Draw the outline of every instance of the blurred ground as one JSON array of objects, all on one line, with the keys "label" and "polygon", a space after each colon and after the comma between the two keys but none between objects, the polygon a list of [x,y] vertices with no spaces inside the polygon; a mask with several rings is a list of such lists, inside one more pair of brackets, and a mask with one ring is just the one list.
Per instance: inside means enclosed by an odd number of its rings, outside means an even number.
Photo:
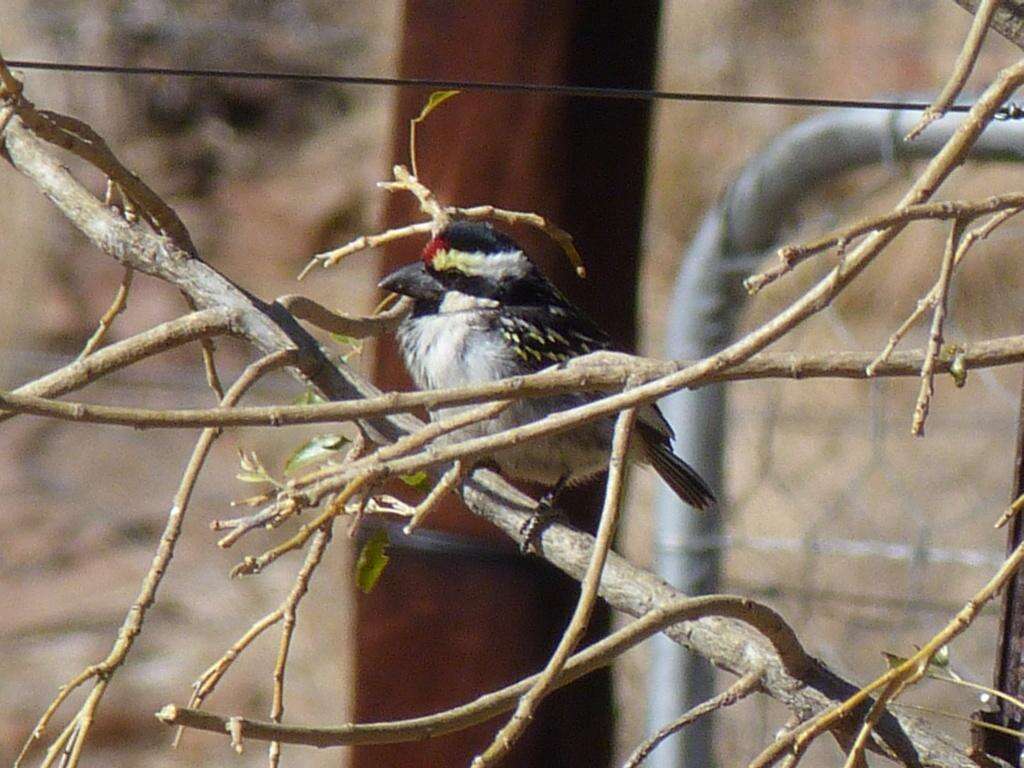
[{"label": "blurred ground", "polygon": [[[767,599],[792,620],[812,651],[862,680],[882,669],[881,650],[903,653],[935,631],[992,571],[1003,544],[990,523],[1008,494],[1019,371],[972,376],[964,391],[940,381],[926,441],[907,437],[916,383],[749,383],[731,388],[727,588]],[[387,90],[47,74],[26,76],[33,101],[88,120],[137,171],[177,207],[206,258],[265,298],[297,290],[293,276],[311,253],[373,228],[388,149]],[[0,613],[0,760],[8,760],[60,682],[105,653],[146,567],[194,435],[75,427],[25,418],[5,423],[0,448],[0,592],[8,597]],[[948,0],[857,1],[723,0],[716,3],[668,2],[665,7],[660,87],[859,98],[938,89],[960,44],[970,18]],[[7,1],[0,10],[0,51],[13,58],[388,74],[393,70],[397,4],[284,0],[272,3],[138,1],[89,3]],[[220,739],[189,735],[176,753],[150,714],[167,701],[184,701],[193,678],[260,615],[273,608],[289,585],[285,568],[233,583],[225,575],[239,554],[218,550],[206,524],[249,490],[234,480],[237,447],[255,448],[275,467],[297,441],[253,431],[223,437],[204,475],[178,554],[142,638],[104,703],[89,759],[92,764],[181,766],[208,759],[233,765],[262,763],[262,749],[231,757]],[[81,345],[110,300],[121,273],[84,244],[25,182],[4,170],[0,226],[5,279],[0,282],[0,388],[16,385],[65,362]],[[792,109],[665,103],[657,107],[643,276],[644,351],[658,354],[669,293],[683,250],[705,209],[744,161],[772,136],[812,112]],[[833,309],[779,346],[788,350],[877,349],[930,285],[941,251],[941,228],[921,227],[908,235]],[[347,548],[336,546],[301,611],[285,714],[292,721],[337,722],[346,717],[348,681],[346,605],[353,599]],[[954,338],[977,339],[1018,332],[1022,274],[1012,250],[1023,225],[1011,223],[975,251],[959,277],[953,307]],[[188,349],[88,390],[87,400],[164,406],[210,403],[195,350]],[[894,202],[914,168],[886,168],[849,177],[792,217],[795,240]],[[245,656],[211,701],[223,710],[268,711],[273,638]],[[723,717],[722,764],[748,760],[785,718],[760,697]],[[373,258],[363,254],[330,275],[314,274],[300,290],[353,312],[373,306]],[[181,312],[180,298],[140,277],[111,338],[121,338]],[[643,650],[628,655],[618,679],[623,749],[643,736]],[[996,620],[990,612],[952,651],[959,672],[982,682],[990,677]],[[636,483],[623,546],[639,562],[647,561],[649,477]],[[964,171],[948,188],[948,196],[984,196],[1011,189],[1013,170]],[[811,281],[811,265],[752,301],[744,326],[752,327]],[[959,691],[931,683],[920,698],[929,705],[966,715],[977,703]],[[1020,52],[993,35],[979,67],[984,77]],[[252,401],[290,400],[298,391],[284,376],[269,379]],[[338,755],[286,749],[286,765],[337,765]],[[225,376],[244,365],[242,350],[223,344]],[[833,748],[824,746],[806,765],[833,765]],[[907,344],[922,344],[923,328]]]},{"label": "blurred ground", "polygon": [[[386,165],[388,92],[259,83],[141,80],[46,75],[27,78],[36,101],[90,121],[132,167],[178,209],[206,259],[265,298],[296,291],[295,275],[311,254],[373,227],[380,198],[373,186]],[[8,422],[0,446],[0,514],[7,532],[0,561],[0,592],[8,596],[0,616],[0,761],[8,764],[47,700],[73,671],[105,655],[146,569],[195,434],[102,429],[88,434],[40,419]],[[265,764],[265,750],[252,748],[239,759],[222,750],[222,740],[189,733],[175,752],[168,748],[169,734],[151,716],[163,703],[187,701],[190,683],[256,619],[276,607],[291,585],[291,564],[264,578],[228,582],[227,573],[241,555],[217,549],[209,520],[233,515],[226,504],[253,491],[235,480],[238,448],[255,449],[275,470],[302,438],[253,432],[221,438],[193,503],[178,553],[144,633],[102,711],[88,764],[178,766],[202,764],[209,750],[232,765]],[[143,64],[378,73],[390,71],[397,10],[392,4],[281,3],[128,3],[28,3],[0,10],[0,43],[6,55],[32,58]],[[0,386],[9,387],[61,364],[82,345],[120,277],[120,269],[88,248],[23,180],[6,173],[2,224],[6,280],[0,288],[4,334]],[[285,702],[288,719],[329,723],[345,719],[350,688],[349,603],[352,598],[349,546],[333,547],[299,615],[307,631],[295,640]],[[89,390],[90,400],[145,402],[156,407],[215,402],[204,384],[197,349],[185,349]],[[278,632],[273,630],[244,656],[211,701],[232,710],[267,713]],[[375,264],[365,255],[333,280],[309,280],[302,290],[329,303],[363,313],[373,307]],[[119,318],[112,338],[120,338],[181,313],[181,298],[154,280],[136,278],[127,312]],[[290,378],[275,374],[257,388],[251,402],[291,401],[300,391]],[[284,748],[286,765],[337,765],[339,755]],[[248,359],[240,345],[220,344],[221,374],[229,381]]]}]

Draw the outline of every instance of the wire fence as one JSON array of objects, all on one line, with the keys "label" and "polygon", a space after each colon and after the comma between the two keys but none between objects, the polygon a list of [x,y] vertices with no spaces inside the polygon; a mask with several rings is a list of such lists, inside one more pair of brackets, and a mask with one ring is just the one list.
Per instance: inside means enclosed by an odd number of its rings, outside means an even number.
[{"label": "wire fence", "polygon": [[[856,678],[867,679],[884,665],[880,649],[903,655],[944,623],[1002,559],[1001,535],[992,533],[991,523],[1009,495],[1019,382],[1015,371],[972,373],[965,391],[942,380],[924,442],[908,436],[916,382],[758,382],[730,387],[727,467],[729,518],[725,535],[679,543],[687,549],[714,550],[724,555],[724,589],[767,599],[781,610],[820,657]],[[414,86],[549,93],[580,97],[665,99],[804,106],[841,106],[920,110],[925,101],[822,99],[722,92],[636,91],[542,84],[340,76],[318,72],[89,65],[19,60],[13,66],[143,75],[264,78],[362,85]],[[874,349],[908,312],[919,295],[941,246],[932,238],[921,243],[912,263],[912,278],[896,289],[879,289],[876,302],[842,303],[826,311],[812,329],[795,333],[785,344],[800,349]],[[950,337],[979,338],[1014,331],[1019,314],[1011,301],[1024,289],[1024,272],[1010,256],[1024,230],[1008,226],[973,260],[993,263],[996,274],[955,281]],[[754,697],[722,721],[722,764],[737,764],[766,742],[786,716],[766,697]],[[989,681],[995,650],[997,609],[989,608],[953,650],[953,667],[967,679]],[[176,40],[223,35],[239,39],[266,33],[267,26],[253,22],[226,23],[167,16],[157,26]],[[28,379],[30,372],[51,369],[69,359],[42,349],[3,350],[5,384]],[[166,370],[151,378],[128,375],[117,380],[121,387],[165,390],[188,397],[202,387],[195,377]],[[977,707],[977,699],[954,688],[927,687],[931,705],[964,715]],[[52,9],[37,9],[33,20],[73,36],[78,19]],[[782,288],[759,299],[744,322],[750,326],[771,312],[788,295]],[[80,503],[89,478],[84,477],[49,499],[56,504]],[[303,38],[317,22],[296,17],[279,28]],[[360,41],[342,29],[321,42],[346,48]],[[130,15],[122,21],[143,36],[153,21]],[[110,497],[101,493],[86,511],[98,517],[105,512]],[[175,670],[176,681],[186,680],[202,658]],[[54,440],[47,448],[48,461],[56,462],[61,449]],[[923,330],[907,339],[907,346],[922,346]],[[145,440],[133,435],[132,445],[143,451]],[[221,578],[223,569],[216,565],[208,578]],[[1012,105],[1004,116],[1021,116]]]},{"label": "wire fence", "polygon": [[[1010,499],[1019,401],[1019,369],[974,372],[962,391],[949,380],[940,380],[925,440],[910,437],[910,421],[918,384],[917,379],[862,382],[755,382],[730,387],[726,464],[729,504],[728,532],[719,539],[687,545],[719,548],[724,562],[723,589],[765,598],[777,606],[826,662],[860,680],[871,679],[885,669],[884,652],[904,657],[946,623],[1004,560],[1004,533],[991,526]],[[897,326],[929,283],[909,280],[880,301],[869,302],[870,314],[855,299],[829,308],[814,327],[799,331],[783,345],[795,349],[874,349]],[[949,339],[960,340],[1010,333],[1019,318],[1012,296],[1024,277],[1022,268],[1008,264],[996,287],[984,270],[966,271],[955,290]],[[722,718],[722,765],[733,764],[769,738],[784,714],[772,703],[760,699]],[[986,684],[992,680],[1000,611],[998,603],[988,606],[972,628],[951,647],[951,669],[969,681]],[[935,713],[964,718],[982,706],[976,693],[944,683],[930,681],[904,699],[966,741],[966,727]],[[941,250],[937,232],[918,253],[902,247],[889,258],[907,259],[910,273],[934,263]],[[1023,233],[1019,224],[986,245],[976,261],[996,258]],[[755,303],[746,322],[752,325],[792,293]],[[925,323],[904,341],[905,348],[923,347],[928,334]],[[836,757],[821,747],[809,765],[833,765]]]}]

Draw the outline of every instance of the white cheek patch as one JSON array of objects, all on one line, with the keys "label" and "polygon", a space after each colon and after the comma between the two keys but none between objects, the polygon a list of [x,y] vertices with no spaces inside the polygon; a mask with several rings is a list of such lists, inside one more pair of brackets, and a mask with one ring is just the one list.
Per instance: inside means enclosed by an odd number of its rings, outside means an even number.
[{"label": "white cheek patch", "polygon": [[473,296],[456,291],[448,291],[438,309],[438,314],[448,314],[457,312],[470,311],[478,309],[491,309],[496,308],[500,305],[496,300]]},{"label": "white cheek patch", "polygon": [[480,276],[497,280],[508,277],[525,277],[529,270],[529,263],[522,251],[510,251],[488,254],[481,252],[467,252],[450,249],[446,250],[437,250],[431,262],[431,266],[438,271],[454,269],[468,276]]}]

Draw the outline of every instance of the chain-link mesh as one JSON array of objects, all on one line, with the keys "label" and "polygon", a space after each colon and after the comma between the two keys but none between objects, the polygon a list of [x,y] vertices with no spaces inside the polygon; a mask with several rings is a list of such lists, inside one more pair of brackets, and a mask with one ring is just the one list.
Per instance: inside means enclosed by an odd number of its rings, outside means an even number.
[{"label": "chain-link mesh", "polygon": [[[941,628],[1002,563],[1005,534],[991,527],[1010,497],[1020,385],[1018,368],[971,372],[965,387],[957,390],[950,376],[939,377],[924,439],[910,437],[911,418],[919,384],[917,378],[864,381],[759,381],[732,385],[729,394],[727,455],[728,519],[722,540],[704,543],[724,550],[724,590],[762,598],[779,608],[814,652],[842,673],[864,683],[885,670],[884,652],[905,656]],[[878,350],[936,279],[945,227],[929,223],[906,235],[844,297],[776,347],[800,351]],[[1010,223],[974,251],[953,284],[946,336],[950,342],[975,341],[1019,331],[1018,291],[1024,272],[1012,255],[1024,224]],[[723,720],[719,745],[726,765],[755,753],[785,721],[788,714],[762,696]],[[991,683],[1000,612],[994,603],[951,648],[951,669],[969,681]],[[938,712],[964,719],[980,707],[977,691],[929,680],[902,699],[966,741],[968,724]],[[751,301],[743,326],[749,329],[785,305],[835,258],[827,256]],[[856,195],[857,205],[836,205],[793,238],[794,242],[865,213],[863,195]],[[991,171],[948,190],[949,198],[992,195],[1004,169]],[[924,348],[931,314],[907,336],[901,348]],[[835,748],[822,745],[806,764],[835,765]],[[872,196],[869,209],[891,204],[892,191]],[[854,186],[867,190],[875,175],[866,173]]]}]

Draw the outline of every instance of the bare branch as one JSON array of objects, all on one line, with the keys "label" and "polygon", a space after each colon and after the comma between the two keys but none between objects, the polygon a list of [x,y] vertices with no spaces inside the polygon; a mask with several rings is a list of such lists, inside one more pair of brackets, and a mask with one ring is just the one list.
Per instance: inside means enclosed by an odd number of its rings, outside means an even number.
[{"label": "bare branch", "polygon": [[38,110],[23,97],[21,83],[16,80],[0,57],[0,77],[3,81],[5,96],[13,95],[12,103],[15,113],[30,127],[34,134],[48,142],[71,152],[92,165],[120,188],[126,201],[137,203],[149,224],[158,232],[169,237],[182,249],[195,257],[197,251],[186,228],[172,208],[168,205],[136,175],[124,167],[105,142],[90,126],[77,119],[46,110]]},{"label": "bare branch", "polygon": [[304,296],[291,294],[277,298],[276,303],[288,310],[296,319],[305,320],[328,332],[359,338],[375,337],[394,330],[405,316],[411,311],[412,300],[404,296],[391,308],[379,314],[363,317],[337,313]]},{"label": "bare branch", "polygon": [[1020,494],[1000,516],[995,522],[993,527],[997,529],[1002,527],[1024,508],[1024,494]]},{"label": "bare branch", "polygon": [[395,165],[392,169],[395,181],[387,182],[378,182],[378,186],[389,191],[406,191],[412,193],[419,202],[421,211],[431,218],[432,227],[430,231],[435,234],[444,228],[451,220],[451,213],[437,199],[433,192],[412,175],[404,165]]},{"label": "bare branch", "polygon": [[[1024,4],[1019,0],[1004,0],[997,9],[992,20],[992,27],[1007,39],[1024,50]],[[959,5],[972,13],[977,10],[980,0],[954,0]]]},{"label": "bare branch", "polygon": [[409,522],[404,526],[403,531],[407,535],[413,533],[442,499],[459,484],[466,475],[462,461],[456,461],[437,482],[425,499],[413,509]]},{"label": "bare branch", "polygon": [[906,136],[906,140],[913,140],[930,124],[944,115],[960,93],[967,81],[979,55],[990,24],[1001,0],[981,0],[966,39],[954,65],[954,69],[942,90],[931,105],[926,109],[919,121]]},{"label": "bare branch", "polygon": [[977,201],[947,201],[898,207],[884,214],[868,217],[806,244],[784,246],[777,251],[778,264],[745,279],[744,285],[749,293],[754,294],[790,271],[809,257],[835,247],[843,251],[850,242],[867,234],[916,221],[960,219],[966,223],[985,215],[1010,210],[1017,214],[1024,205],[1024,193],[1014,193],[987,198]]},{"label": "bare branch", "polygon": [[[561,687],[594,670],[610,664],[624,652],[665,628],[706,616],[726,616],[748,622],[778,645],[779,652],[794,673],[814,668],[818,662],[806,654],[784,620],[769,607],[746,598],[724,595],[713,595],[670,601],[571,657],[556,679],[556,687]],[[435,737],[483,722],[513,708],[518,700],[538,679],[540,675],[534,675],[500,690],[480,697],[474,701],[444,712],[402,721],[365,724],[348,724],[336,727],[316,728],[285,725],[239,718],[243,735],[249,739],[324,747],[364,744],[393,743]],[[230,717],[168,704],[156,714],[158,719],[168,725],[225,733]]]},{"label": "bare branch", "polygon": [[521,698],[510,720],[493,738],[486,750],[472,761],[473,768],[483,768],[502,759],[526,729],[542,699],[553,689],[555,680],[571,654],[585,634],[597,597],[602,572],[612,544],[620,511],[628,448],[636,416],[635,409],[628,409],[621,412],[616,421],[611,451],[604,503],[591,559],[581,585],[581,592],[572,617],[548,663],[536,681]]},{"label": "bare branch", "polygon": [[[873,729],[884,712],[888,703],[896,698],[906,685],[904,681],[898,680],[892,680],[884,689],[872,706],[864,720],[858,733],[848,752],[847,759],[844,764],[844,768],[868,768],[865,754]],[[800,758],[802,753],[794,753],[794,765]]]},{"label": "bare branch", "polygon": [[[298,405],[257,406],[228,409],[145,409],[52,400],[27,391],[0,392],[0,407],[10,409],[9,413],[23,413],[75,421],[149,428],[240,427],[275,427],[347,421],[416,410],[487,402],[495,400],[541,397],[570,392],[611,390],[622,386],[631,376],[658,379],[694,365],[691,361],[665,362],[616,353],[595,353],[564,368],[461,388],[383,394],[360,400]],[[913,350],[893,355],[868,373],[865,369],[877,359],[873,353],[834,352],[818,354],[788,353],[761,353],[734,367],[711,372],[685,386],[690,389],[716,382],[777,378],[781,379],[899,377],[919,376],[927,351]],[[956,362],[968,371],[1024,362],[1024,335],[982,341],[957,348]],[[949,373],[954,358],[940,354],[934,364],[934,373]]]},{"label": "bare branch", "polygon": [[444,207],[437,201],[432,192],[403,166],[395,165],[393,171],[396,181],[379,183],[380,187],[393,191],[408,191],[415,195],[420,202],[421,210],[431,216],[431,220],[391,229],[379,234],[360,237],[338,248],[314,256],[299,274],[300,281],[320,262],[326,268],[334,265],[344,258],[354,253],[418,234],[435,233],[444,227],[454,217],[495,219],[509,224],[525,224],[539,229],[544,232],[562,248],[574,266],[579,277],[585,278],[586,272],[583,262],[570,234],[544,217],[532,212],[513,211],[489,205],[466,207]]},{"label": "bare branch", "polygon": [[101,317],[96,330],[86,343],[79,355],[79,360],[84,358],[93,353],[102,341],[115,318],[126,308],[128,295],[134,274],[134,270],[130,266],[125,268],[125,272],[112,304]]},{"label": "bare branch", "polygon": [[667,725],[637,747],[624,764],[622,768],[637,768],[662,741],[678,732],[700,718],[717,710],[730,706],[744,698],[758,689],[762,675],[760,671],[756,669],[746,673],[720,694],[690,709],[673,722]]},{"label": "bare branch", "polygon": [[[373,486],[381,479],[395,473],[387,462],[400,461],[400,457],[423,446],[441,436],[495,416],[510,405],[510,401],[498,401],[469,410],[446,419],[432,422],[391,444],[383,446],[368,456],[347,464],[348,469],[359,468],[349,472],[350,480],[337,481],[338,476],[329,470],[323,474],[332,474],[331,481],[323,481],[318,484],[317,503],[329,493],[337,492],[329,507],[311,522],[303,525],[293,537],[256,557],[248,557],[232,570],[232,576],[256,574],[286,553],[302,547],[314,531],[345,511],[345,504],[358,493]],[[438,462],[429,462],[414,470],[435,466]],[[425,453],[433,453],[435,449],[428,448]],[[304,496],[309,496],[309,491],[302,491]]]},{"label": "bare branch", "polygon": [[[299,604],[305,595],[314,572],[320,563],[332,537],[331,522],[318,531],[314,538],[302,567],[297,576],[293,587],[281,608],[283,622],[278,654],[273,674],[273,696],[271,712],[271,721],[281,723],[284,710],[284,684],[287,661],[296,622],[296,615]],[[268,756],[270,768],[277,768],[280,757],[280,742],[275,741],[270,744]]]},{"label": "bare branch", "polygon": [[333,266],[346,257],[362,250],[369,249],[418,234],[426,234],[431,232],[434,225],[432,221],[413,224],[398,228],[391,229],[377,235],[363,235],[338,248],[315,255],[299,274],[298,279],[302,279],[320,262],[324,268]]},{"label": "bare branch", "polygon": [[[1024,542],[1012,552],[993,576],[966,604],[946,626],[903,663],[897,665],[841,703],[830,708],[774,742],[751,764],[749,768],[767,768],[779,760],[789,749],[794,757],[799,758],[813,739],[839,722],[858,711],[874,691],[886,688],[890,698],[922,677],[935,654],[969,627],[986,604],[995,597],[1024,561]],[[883,696],[878,700],[885,703],[887,698]]]},{"label": "bare branch", "polygon": [[911,429],[911,433],[916,436],[922,436],[934,389],[934,368],[943,340],[943,327],[947,308],[948,296],[955,259],[964,225],[960,219],[955,219],[949,233],[942,261],[937,287],[937,297],[925,360],[921,370],[921,387],[915,407]]},{"label": "bare branch", "polygon": [[559,227],[549,220],[535,213],[515,211],[499,208],[489,205],[483,205],[466,208],[456,207],[452,209],[456,214],[468,218],[490,218],[510,224],[526,224],[541,230],[560,246],[572,263],[577,274],[581,278],[586,278],[586,271],[584,263],[575,245],[571,234]]},{"label": "bare branch", "polygon": [[[53,397],[77,390],[102,377],[140,361],[186,343],[210,336],[235,332],[240,314],[227,309],[211,308],[175,319],[140,334],[116,343],[20,387],[11,393],[18,396]],[[16,415],[16,411],[0,411],[0,422]]]},{"label": "bare branch", "polygon": [[[340,399],[377,394],[373,388],[347,368],[333,365],[312,339],[283,308],[264,304],[167,239],[115,216],[55,161],[18,114],[12,116],[4,127],[2,139],[7,158],[39,186],[56,205],[100,249],[125,264],[168,281],[189,294],[200,308],[221,306],[240,311],[239,330],[261,353],[297,348],[300,354],[295,367],[330,398]],[[714,357],[619,396],[604,399],[598,409],[572,415],[580,421],[611,414],[722,371],[744,361],[829,304],[890,241],[902,227],[898,225],[870,236],[824,279],[772,320]],[[765,664],[764,689],[795,712],[822,712],[853,687],[821,667],[795,680],[773,655],[760,653],[761,642],[727,621],[706,619],[669,632],[675,640],[699,651],[723,668],[744,673],[753,663]],[[928,166],[903,200],[905,206],[925,201],[959,163],[1004,99],[1024,80],[1023,64],[1007,69],[975,105],[965,122]],[[884,739],[888,755],[920,755],[922,761],[944,766],[968,766],[961,749],[927,726],[903,716],[883,716],[876,730]],[[678,596],[668,585],[610,555],[601,584],[601,592],[612,604],[636,615]],[[515,538],[532,502],[487,472],[476,472],[464,486],[464,495],[471,509]],[[589,538],[556,524],[542,532],[543,556],[578,579],[590,561]],[[418,429],[418,421],[406,415],[370,419],[362,425],[376,441],[383,442]],[[542,425],[535,433],[540,434],[552,425]]]},{"label": "bare branch", "polygon": [[[890,337],[884,349],[865,369],[868,376],[873,376],[880,365],[888,360],[898,344],[909,330],[924,314],[929,308],[934,307],[939,295],[939,285],[937,281],[925,297],[918,302],[914,310]],[[1024,208],[1014,207],[1005,209],[995,214],[984,224],[968,232],[963,238],[957,250],[953,266],[954,271],[971,248],[976,242],[987,237],[993,231],[1014,216],[1021,212]]]},{"label": "bare branch", "polygon": [[[97,680],[90,694],[71,722],[77,724],[70,737],[74,745],[66,768],[75,768],[99,703],[113,674],[124,662],[136,638],[141,631],[148,609],[155,601],[155,596],[174,551],[188,505],[200,471],[219,430],[211,428],[204,431],[197,442],[174,497],[166,525],[150,568],[143,580],[138,596],[126,615],[113,647],[105,659],[84,669],[63,686],[40,719],[15,762],[16,768],[26,756],[34,741],[41,737],[50,720],[70,694],[91,679]],[[268,356],[250,365],[239,377],[225,396],[224,406],[233,405],[264,373],[294,361],[294,351],[288,350]],[[52,762],[52,756],[56,754],[52,746],[45,764]]]},{"label": "bare branch", "polygon": [[[208,667],[197,679],[193,684],[193,692],[188,705],[193,708],[201,706],[203,702],[215,689],[219,682],[230,668],[233,663],[244,650],[267,629],[280,621],[283,616],[283,610],[280,606],[256,622],[233,644],[229,647],[219,659]],[[180,728],[175,740],[176,746],[182,732]]]}]

